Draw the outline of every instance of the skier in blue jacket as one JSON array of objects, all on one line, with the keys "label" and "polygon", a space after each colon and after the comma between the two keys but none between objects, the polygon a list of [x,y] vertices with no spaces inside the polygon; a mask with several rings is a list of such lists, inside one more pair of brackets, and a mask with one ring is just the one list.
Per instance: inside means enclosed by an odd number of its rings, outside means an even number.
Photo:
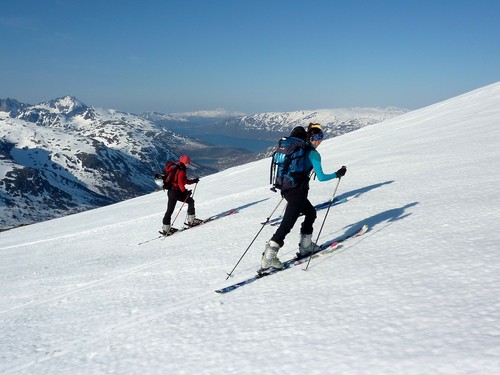
[{"label": "skier in blue jacket", "polygon": [[[309,183],[309,177],[294,188],[281,192],[287,203],[283,219],[279,227],[269,241],[266,242],[266,246],[261,261],[261,269],[265,269],[274,268],[279,269],[283,268],[282,262],[278,259],[277,254],[279,250],[284,244],[284,240],[286,236],[292,229],[300,215],[304,214],[304,220],[301,226],[299,247],[300,257],[308,256],[313,252],[319,249],[318,245],[312,241],[313,225],[316,218],[316,211],[314,207],[308,199]],[[314,170],[319,181],[327,181],[344,176],[346,172],[345,165],[334,173],[326,174],[323,171],[320,155],[316,149],[321,143],[324,135],[320,124],[314,123],[309,123],[307,131],[301,126],[294,128],[290,136],[302,139],[307,142],[306,150],[306,169],[310,171]]]}]

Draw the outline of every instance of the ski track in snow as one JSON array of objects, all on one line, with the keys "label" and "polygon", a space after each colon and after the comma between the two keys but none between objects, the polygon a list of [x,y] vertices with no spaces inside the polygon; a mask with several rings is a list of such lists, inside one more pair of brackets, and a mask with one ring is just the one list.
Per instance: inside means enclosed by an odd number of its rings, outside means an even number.
[{"label": "ski track in snow", "polygon": [[[265,243],[277,228],[266,226],[229,280],[224,280],[280,198],[268,191],[269,160],[258,161],[203,178],[196,193],[197,215],[205,217],[239,207],[240,213],[139,247],[138,243],[154,237],[161,224],[166,197],[160,192],[111,206],[0,233],[0,345],[2,374],[201,374],[242,373],[290,374],[479,375],[500,373],[499,235],[496,230],[500,222],[498,123],[500,116],[500,82],[479,90],[322,143],[320,150],[325,173],[347,164],[348,172],[339,187],[338,198],[348,198],[349,203],[337,205],[330,211],[319,242],[336,239],[364,222],[371,230],[327,255],[312,260],[307,273],[300,265],[245,286],[226,295],[218,295],[215,290],[251,276],[257,269]],[[311,182],[310,200],[315,205],[330,199],[334,183]],[[278,255],[283,261],[292,258],[297,250],[299,220]],[[320,209],[314,228],[317,232],[326,212]]]},{"label": "ski track in snow", "polygon": [[[66,355],[82,352],[82,343],[88,349],[84,352],[95,353],[107,351],[107,338],[119,331],[126,331],[174,313],[211,301],[223,298],[215,293],[215,289],[232,282],[236,277],[228,279],[230,280],[211,282],[208,287],[209,291],[186,297],[153,313],[134,315],[127,319],[122,319],[119,323],[111,324],[86,338],[80,337],[71,341],[66,341],[59,345],[53,346],[47,351],[39,350],[43,353],[38,354],[36,358],[30,362],[3,369],[6,374],[16,373],[20,371],[28,369],[36,364]],[[33,301],[1,311],[0,314],[7,314],[23,308],[32,308],[44,304],[52,303],[87,290],[109,284],[138,272],[166,263],[169,259],[163,259],[138,266],[110,277],[92,282],[80,287],[44,299]],[[351,239],[324,257],[323,262],[339,253],[344,252],[363,240],[364,236],[370,236],[367,232],[363,237]],[[304,263],[283,272],[289,272],[293,270],[304,270]],[[321,265],[321,260],[308,267],[312,269]],[[241,272],[237,274],[238,278],[244,279],[256,273],[241,276]],[[293,249],[297,251],[298,247]]]}]

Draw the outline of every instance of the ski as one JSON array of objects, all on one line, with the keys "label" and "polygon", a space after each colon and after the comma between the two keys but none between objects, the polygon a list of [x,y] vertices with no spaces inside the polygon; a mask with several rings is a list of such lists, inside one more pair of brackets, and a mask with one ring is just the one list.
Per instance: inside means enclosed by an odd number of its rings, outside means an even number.
[{"label": "ski", "polygon": [[167,237],[172,235],[181,230],[181,231],[185,229],[180,229],[172,227],[171,227],[166,235],[163,231],[159,231],[161,237]]},{"label": "ski", "polygon": [[[281,269],[272,268],[267,270],[259,270],[256,275],[244,280],[215,291],[216,293],[223,294],[230,292],[243,286],[252,283],[261,278],[266,277],[304,263],[308,261],[310,256],[307,256],[299,258],[296,257],[282,263],[285,266]],[[323,255],[332,253],[334,251],[345,241],[351,238],[358,237],[362,235],[368,231],[369,227],[365,223],[361,228],[354,232],[337,239],[323,243],[317,252],[313,253],[312,258],[316,258]]]},{"label": "ski", "polygon": [[367,224],[363,224],[359,230],[353,233],[347,235],[330,243],[326,248],[312,255],[312,259],[328,254],[332,252],[340,246],[341,246],[342,242],[343,242],[351,238],[358,237],[362,235],[367,232],[369,228]]},{"label": "ski", "polygon": [[[216,290],[216,293],[223,294],[227,293],[248,284],[252,283],[257,280],[264,277],[269,276],[274,274],[285,270],[293,266],[301,264],[308,261],[308,257],[304,257],[302,258],[293,258],[287,261],[283,262],[283,268],[281,269],[272,268],[265,271],[258,270],[255,276],[249,278],[234,284],[228,286],[221,289]],[[328,246],[336,246],[333,243],[327,246],[326,244],[321,245],[321,248],[316,254],[328,248]],[[338,243],[336,247],[340,246]]]},{"label": "ski", "polygon": [[[276,226],[280,225],[283,218],[283,216],[281,216],[271,220],[267,223],[271,226]],[[324,202],[320,204],[315,205],[314,207],[316,211],[322,210],[328,208],[329,205],[330,207],[330,202],[328,201],[329,202]],[[339,199],[335,198],[331,204],[332,207],[336,205],[341,204],[347,202],[347,198],[343,198]],[[266,223],[262,223],[260,224],[264,224]]]},{"label": "ski", "polygon": [[214,215],[204,220],[200,219],[195,219],[201,221],[197,224],[192,226],[185,226],[181,228],[177,228],[171,227],[169,231],[166,235],[161,231],[157,231],[160,235],[154,238],[138,243],[140,245],[153,241],[160,239],[163,239],[172,235],[178,232],[181,232],[210,222],[221,218],[235,214],[239,212],[237,209],[233,209]]},{"label": "ski", "polygon": [[232,209],[225,212],[215,215],[203,220],[204,219],[194,219],[198,221],[193,225],[190,226],[185,223],[185,226],[179,229],[177,228],[170,228],[169,234],[163,235],[163,232],[159,231],[159,233],[166,237],[170,236],[176,233],[185,231],[189,229],[197,227],[215,220],[228,216],[232,215],[238,212],[236,209]]}]

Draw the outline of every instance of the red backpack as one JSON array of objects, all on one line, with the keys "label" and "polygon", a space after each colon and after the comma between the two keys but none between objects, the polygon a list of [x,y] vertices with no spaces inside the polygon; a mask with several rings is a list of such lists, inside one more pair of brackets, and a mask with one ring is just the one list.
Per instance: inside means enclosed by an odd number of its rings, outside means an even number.
[{"label": "red backpack", "polygon": [[164,189],[169,190],[173,187],[173,182],[177,173],[179,166],[177,163],[169,161],[170,162],[167,162],[165,167],[164,174],[163,183],[164,181],[163,187]]}]

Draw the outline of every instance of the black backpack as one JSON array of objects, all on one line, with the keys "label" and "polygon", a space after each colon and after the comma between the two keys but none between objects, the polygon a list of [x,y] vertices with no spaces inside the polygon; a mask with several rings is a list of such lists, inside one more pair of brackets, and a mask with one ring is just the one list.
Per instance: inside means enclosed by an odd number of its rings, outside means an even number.
[{"label": "black backpack", "polygon": [[279,140],[278,145],[272,156],[270,176],[270,183],[274,186],[270,189],[276,192],[276,189],[284,191],[300,186],[309,181],[309,174],[312,170],[312,166],[306,159],[308,154],[309,148],[306,142],[301,138],[291,137],[284,137]]}]

